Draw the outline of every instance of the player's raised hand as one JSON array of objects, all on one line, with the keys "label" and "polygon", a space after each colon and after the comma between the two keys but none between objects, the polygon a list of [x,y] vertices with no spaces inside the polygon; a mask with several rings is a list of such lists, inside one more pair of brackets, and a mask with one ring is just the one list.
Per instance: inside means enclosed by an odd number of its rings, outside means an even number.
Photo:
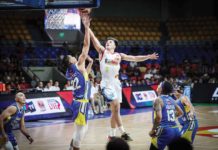
[{"label": "player's raised hand", "polygon": [[83,26],[84,25],[85,27],[89,27],[90,26],[90,22],[91,20],[88,14],[80,16],[82,17]]},{"label": "player's raised hand", "polygon": [[90,14],[92,9],[90,8],[80,8],[78,9],[79,11],[80,16],[87,15],[89,15]]},{"label": "player's raised hand", "polygon": [[151,53],[149,58],[151,59],[155,59],[155,60],[159,58],[159,55],[157,53],[153,53],[152,55]]}]

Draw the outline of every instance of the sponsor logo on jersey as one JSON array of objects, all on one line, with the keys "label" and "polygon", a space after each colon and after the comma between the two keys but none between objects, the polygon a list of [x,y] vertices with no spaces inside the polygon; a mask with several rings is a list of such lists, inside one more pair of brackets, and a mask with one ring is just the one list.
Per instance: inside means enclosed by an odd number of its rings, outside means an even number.
[{"label": "sponsor logo on jersey", "polygon": [[119,59],[110,59],[106,58],[105,61],[106,64],[113,65],[118,65],[119,63]]}]

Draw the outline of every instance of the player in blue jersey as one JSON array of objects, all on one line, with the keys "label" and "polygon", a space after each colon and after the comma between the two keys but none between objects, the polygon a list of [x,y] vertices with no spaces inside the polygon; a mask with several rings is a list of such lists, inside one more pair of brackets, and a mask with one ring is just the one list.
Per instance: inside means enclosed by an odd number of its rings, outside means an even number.
[{"label": "player in blue jersey", "polygon": [[[71,106],[73,113],[73,118],[75,126],[75,130],[74,133],[73,138],[70,145],[70,150],[79,150],[80,148],[81,142],[86,133],[88,128],[87,119],[88,107],[89,103],[88,96],[88,72],[90,72],[92,64],[92,60],[88,55],[89,48],[90,44],[90,38],[89,33],[90,19],[88,15],[89,14],[83,14],[82,16],[81,14],[83,25],[84,23],[85,31],[84,42],[82,50],[82,52],[79,57],[78,60],[74,57],[69,55],[64,58],[65,62],[67,66],[66,77],[69,80],[71,80],[73,88],[73,93],[74,99]],[[87,60],[90,62],[87,68],[85,68],[85,61]]]},{"label": "player in blue jersey", "polygon": [[149,133],[149,134],[152,138],[151,143],[150,150],[164,150],[165,147],[175,139],[180,137],[180,133],[176,123],[176,116],[180,116],[182,115],[182,111],[171,96],[170,95],[173,91],[173,87],[169,82],[165,81],[159,85],[158,89],[160,93],[159,97],[155,100],[153,107],[154,108],[153,115],[153,125],[152,129]]},{"label": "player in blue jersey", "polygon": [[[21,132],[25,135],[28,140],[29,140],[30,144],[34,141],[33,140],[29,134],[25,127],[24,117],[25,109],[24,107],[26,98],[24,94],[20,92],[15,95],[15,101],[17,101],[5,109],[2,113],[0,117],[0,130],[1,128],[0,136],[2,136],[3,142],[2,148],[6,149],[7,150],[19,150],[17,142],[13,133],[12,130],[16,128],[19,128]],[[1,149],[1,144],[0,147]]]},{"label": "player in blue jersey", "polygon": [[187,96],[183,95],[183,92],[184,90],[182,86],[177,86],[175,89],[174,95],[177,99],[177,103],[182,110],[183,111],[183,115],[177,119],[182,127],[181,132],[181,137],[185,138],[186,139],[193,144],[194,140],[198,127],[198,122],[196,117],[194,108],[189,99]]}]

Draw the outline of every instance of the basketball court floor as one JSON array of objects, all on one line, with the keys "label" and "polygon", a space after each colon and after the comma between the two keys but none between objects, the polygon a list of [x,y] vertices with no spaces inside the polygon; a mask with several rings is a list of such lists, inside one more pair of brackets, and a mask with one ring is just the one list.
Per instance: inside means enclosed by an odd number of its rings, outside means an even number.
[{"label": "basketball court floor", "polygon": [[[33,144],[29,145],[26,139],[19,131],[15,131],[16,136],[21,150],[69,150],[69,144],[71,140],[73,132],[73,122],[69,119],[56,119],[54,120],[43,120],[35,122],[27,122],[26,125],[30,133],[34,140]],[[125,129],[130,134],[134,141],[129,142],[131,150],[145,150],[149,149],[150,142],[150,138],[148,134],[152,126],[151,115],[152,108],[142,108],[140,109],[132,110],[126,109],[122,109],[121,113]],[[195,105],[196,114],[199,121],[199,130],[195,140],[194,145],[195,150],[218,150],[218,105],[214,104],[214,105],[205,104],[207,105]],[[89,129],[87,134],[83,141],[81,146],[81,150],[105,150],[109,128],[109,117],[110,113],[106,112],[104,116],[102,115],[98,116],[93,119],[89,120]],[[120,135],[118,130],[116,135]]]}]

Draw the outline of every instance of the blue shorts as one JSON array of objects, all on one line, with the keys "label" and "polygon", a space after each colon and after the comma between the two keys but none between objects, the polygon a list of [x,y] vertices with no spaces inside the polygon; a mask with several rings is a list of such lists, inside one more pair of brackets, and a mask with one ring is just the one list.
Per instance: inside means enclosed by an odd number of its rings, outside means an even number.
[{"label": "blue shorts", "polygon": [[185,138],[186,139],[190,142],[193,143],[194,141],[195,136],[197,132],[198,126],[198,121],[196,120],[192,120],[194,121],[190,121],[186,123],[182,126],[182,128],[180,132],[181,133],[181,137]]},{"label": "blue shorts", "polygon": [[165,127],[163,128],[161,127],[157,130],[159,130],[158,133],[157,137],[152,137],[151,142],[153,146],[159,150],[164,150],[164,148],[168,145],[174,140],[177,138],[181,137],[180,136],[179,128],[177,127]]},{"label": "blue shorts", "polygon": [[88,117],[89,101],[86,99],[83,99],[79,100],[74,100],[72,103],[71,108],[73,113],[73,117],[72,118],[75,124],[76,123],[78,125],[82,125],[82,126],[87,124]]}]

